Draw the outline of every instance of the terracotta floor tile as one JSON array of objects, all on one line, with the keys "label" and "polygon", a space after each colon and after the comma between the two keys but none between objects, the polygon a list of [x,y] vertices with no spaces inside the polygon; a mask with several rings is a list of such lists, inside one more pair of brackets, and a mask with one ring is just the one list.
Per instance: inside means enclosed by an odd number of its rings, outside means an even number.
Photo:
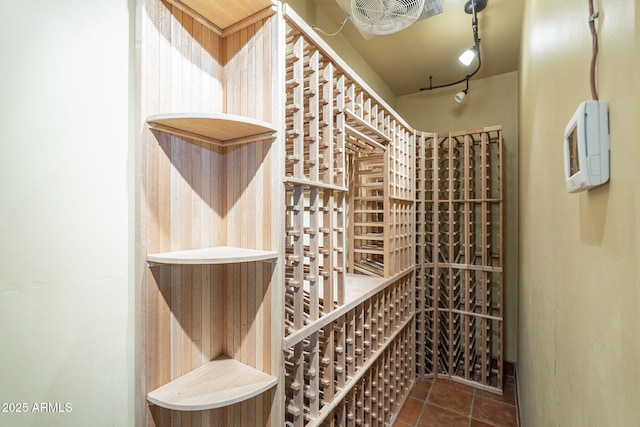
[{"label": "terracotta floor tile", "polygon": [[418,399],[413,398],[409,397],[406,401],[401,410],[397,419],[402,422],[412,425],[415,425],[418,420],[423,407],[424,402]]},{"label": "terracotta floor tile", "polygon": [[413,425],[407,424],[403,422],[399,421],[396,421],[393,426],[394,427],[413,427]]},{"label": "terracotta floor tile", "polygon": [[493,399],[480,396],[476,396],[473,405],[473,418],[486,423],[501,427],[513,427],[517,426],[517,416],[516,407]]},{"label": "terracotta floor tile", "polygon": [[437,380],[433,385],[428,398],[428,402],[456,412],[467,417],[471,414],[471,410],[473,399],[473,394],[444,384]]},{"label": "terracotta floor tile", "polygon": [[452,380],[441,378],[439,378],[435,380],[436,383],[440,383],[448,386],[454,388],[471,393],[472,393],[476,390],[472,387]]},{"label": "terracotta floor tile", "polygon": [[479,390],[476,391],[476,396],[480,396],[493,399],[499,401],[513,405],[517,404],[516,403],[516,393],[515,384],[510,381],[506,381],[504,385],[503,395],[499,395],[485,391]]},{"label": "terracotta floor tile", "polygon": [[513,405],[516,405],[516,385],[514,381],[506,381],[504,385],[504,392],[503,396],[505,399],[504,401]]},{"label": "terracotta floor tile", "polygon": [[495,427],[493,426],[474,419],[472,419],[471,422],[470,427]]},{"label": "terracotta floor tile", "polygon": [[414,386],[411,391],[410,396],[424,401],[427,397],[432,384],[432,380],[426,380],[424,381],[417,382]]},{"label": "terracotta floor tile", "polygon": [[427,404],[423,412],[417,425],[417,427],[467,427],[469,424],[469,418],[437,406],[431,404]]}]

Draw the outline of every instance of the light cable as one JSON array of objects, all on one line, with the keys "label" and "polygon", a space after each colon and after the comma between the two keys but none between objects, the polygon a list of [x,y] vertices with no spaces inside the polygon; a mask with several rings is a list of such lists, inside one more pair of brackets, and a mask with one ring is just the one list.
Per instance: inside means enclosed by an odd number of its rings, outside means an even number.
[{"label": "light cable", "polygon": [[590,84],[593,100],[598,100],[598,94],[596,84],[596,79],[595,77],[597,60],[598,50],[598,41],[597,32],[595,24],[595,20],[598,19],[599,12],[594,12],[593,0],[589,0],[589,25],[592,36],[592,58],[590,68]]},{"label": "light cable", "polygon": [[336,32],[332,33],[330,33],[326,32],[317,26],[313,24],[312,29],[313,29],[320,33],[325,35],[326,36],[332,37],[338,35],[341,31],[350,17],[350,16],[351,15],[347,14],[341,23],[339,28]]}]

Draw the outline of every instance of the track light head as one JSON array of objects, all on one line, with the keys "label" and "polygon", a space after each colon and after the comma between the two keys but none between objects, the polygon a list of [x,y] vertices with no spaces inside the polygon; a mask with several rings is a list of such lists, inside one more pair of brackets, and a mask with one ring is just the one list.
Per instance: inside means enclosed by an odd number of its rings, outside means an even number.
[{"label": "track light head", "polygon": [[476,13],[482,11],[487,5],[487,0],[470,0],[465,4],[464,9],[467,14],[473,14],[473,3],[475,3],[475,11]]},{"label": "track light head", "polygon": [[460,91],[455,94],[454,98],[457,103],[461,103],[464,99],[466,94],[467,94],[467,90],[462,90],[464,91]]},{"label": "track light head", "polygon": [[473,46],[462,53],[459,57],[459,61],[466,66],[469,66],[475,57],[477,56],[478,50],[477,46]]}]

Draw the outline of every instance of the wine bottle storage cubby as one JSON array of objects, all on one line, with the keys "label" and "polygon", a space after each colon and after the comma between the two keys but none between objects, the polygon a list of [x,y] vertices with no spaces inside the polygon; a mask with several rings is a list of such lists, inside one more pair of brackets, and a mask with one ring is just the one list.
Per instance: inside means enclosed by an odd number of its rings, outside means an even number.
[{"label": "wine bottle storage cubby", "polygon": [[413,368],[411,347],[414,331],[408,324],[390,345],[326,419],[321,425],[335,427],[366,426],[379,426],[392,425],[410,389]]},{"label": "wine bottle storage cubby", "polygon": [[[355,301],[329,315],[330,319],[311,323],[296,336],[289,340],[285,339],[286,395],[287,421],[294,426],[337,425],[342,424],[331,424],[338,408],[343,408],[348,396],[356,390],[362,379],[372,374],[372,368],[383,361],[390,348],[402,347],[400,354],[391,361],[384,362],[388,372],[383,380],[370,386],[370,395],[361,397],[368,408],[376,403],[378,394],[387,395],[394,390],[394,397],[384,412],[391,416],[398,408],[391,406],[393,402],[401,402],[406,396],[413,378],[413,366],[411,352],[413,344],[413,305],[414,279],[411,273],[394,280],[377,279],[381,290]],[[400,379],[402,386],[396,391],[397,385],[389,384],[390,379]],[[358,276],[349,275],[347,285]]]},{"label": "wine bottle storage cubby", "polygon": [[352,182],[350,186],[350,227],[352,243],[350,247],[350,268],[352,272],[381,277],[385,277],[385,265],[389,266],[389,240],[384,237],[391,235],[388,222],[389,214],[386,209],[389,203],[386,191],[387,187],[386,164],[387,159],[386,152],[371,151],[352,155]]}]

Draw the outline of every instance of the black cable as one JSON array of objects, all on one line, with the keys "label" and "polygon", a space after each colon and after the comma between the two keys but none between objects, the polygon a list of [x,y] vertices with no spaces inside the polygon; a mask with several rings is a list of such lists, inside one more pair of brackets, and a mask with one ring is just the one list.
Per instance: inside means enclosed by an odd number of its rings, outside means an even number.
[{"label": "black cable", "polygon": [[432,76],[430,76],[430,82],[429,87],[420,88],[420,91],[432,90],[442,88],[453,86],[467,81],[467,91],[468,89],[468,82],[480,69],[482,62],[481,60],[480,43],[481,40],[478,35],[478,24],[477,13],[475,7],[475,0],[471,0],[473,17],[472,15],[472,27],[475,45],[474,46],[477,50],[478,64],[476,68],[472,73],[467,75],[463,78],[459,80],[450,83],[439,85],[433,86],[431,82],[432,82]]},{"label": "black cable", "polygon": [[[472,73],[457,81],[445,84],[433,86],[431,83],[431,75],[430,78],[430,83],[429,87],[421,88],[420,87],[420,91],[432,90],[447,87],[453,86],[464,82],[470,79],[480,70],[481,64],[481,57],[478,48],[478,64],[476,68]],[[479,49],[479,43],[478,46]]]}]

